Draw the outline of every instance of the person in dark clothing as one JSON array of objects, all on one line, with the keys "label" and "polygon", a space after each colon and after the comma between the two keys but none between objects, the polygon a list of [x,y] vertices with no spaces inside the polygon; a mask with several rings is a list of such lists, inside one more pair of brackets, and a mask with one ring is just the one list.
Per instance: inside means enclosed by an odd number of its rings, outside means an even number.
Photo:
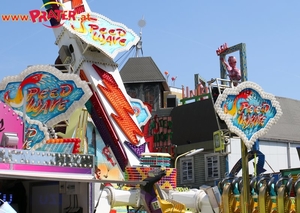
[{"label": "person in dark clothing", "polygon": [[12,200],[10,204],[11,205],[13,206],[16,205],[18,206],[18,213],[27,213],[27,197],[26,190],[21,180],[2,180],[0,184],[0,190],[1,194],[6,194],[6,196],[10,195],[11,193],[12,197]]}]

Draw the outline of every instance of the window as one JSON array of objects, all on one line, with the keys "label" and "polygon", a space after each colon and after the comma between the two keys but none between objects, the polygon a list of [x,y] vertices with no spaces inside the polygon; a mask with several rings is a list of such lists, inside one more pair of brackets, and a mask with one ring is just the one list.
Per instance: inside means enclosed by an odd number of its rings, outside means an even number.
[{"label": "window", "polygon": [[155,97],[154,99],[155,95],[154,97],[154,91],[150,89],[153,89],[151,88],[147,88],[144,90],[144,94],[145,102],[151,105],[152,109],[153,109],[155,108],[154,103]]},{"label": "window", "polygon": [[181,184],[194,182],[194,162],[193,157],[185,157],[180,159],[180,170],[181,176],[180,174],[181,180]]},{"label": "window", "polygon": [[220,178],[220,164],[219,155],[217,154],[207,154],[209,155],[205,155],[205,176],[206,181],[208,181],[215,180]]},{"label": "window", "polygon": [[128,94],[131,98],[138,98],[138,93],[135,88],[130,88],[130,90],[129,88],[127,92]]}]

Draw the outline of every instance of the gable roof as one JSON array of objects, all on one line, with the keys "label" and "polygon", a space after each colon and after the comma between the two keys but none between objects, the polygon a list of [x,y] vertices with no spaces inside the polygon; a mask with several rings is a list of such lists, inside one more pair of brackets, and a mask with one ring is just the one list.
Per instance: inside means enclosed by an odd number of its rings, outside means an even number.
[{"label": "gable roof", "polygon": [[276,99],[280,104],[283,113],[282,115],[275,125],[271,126],[271,127],[266,134],[261,137],[260,136],[260,140],[285,141],[289,141],[300,142],[300,101],[292,99],[281,97],[276,97]]},{"label": "gable roof", "polygon": [[152,82],[162,83],[162,85],[165,91],[170,91],[169,87],[163,75],[151,57],[137,57],[133,58],[130,58],[123,67],[120,71],[120,74],[123,81],[123,83],[145,83],[149,82],[154,83]]}]

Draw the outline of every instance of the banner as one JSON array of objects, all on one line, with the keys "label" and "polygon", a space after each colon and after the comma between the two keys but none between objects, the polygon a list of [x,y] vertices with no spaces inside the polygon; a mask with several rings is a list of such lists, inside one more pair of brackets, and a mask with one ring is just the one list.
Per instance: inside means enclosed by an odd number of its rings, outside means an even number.
[{"label": "banner", "polygon": [[250,149],[256,140],[261,136],[266,133],[269,128],[278,121],[282,113],[279,103],[272,94],[267,93],[263,92],[262,88],[256,84],[252,82],[244,82],[233,88],[228,88],[224,90],[222,94],[219,95],[215,103],[215,109],[221,119],[225,121],[230,131],[238,135],[244,142],[248,149]]}]

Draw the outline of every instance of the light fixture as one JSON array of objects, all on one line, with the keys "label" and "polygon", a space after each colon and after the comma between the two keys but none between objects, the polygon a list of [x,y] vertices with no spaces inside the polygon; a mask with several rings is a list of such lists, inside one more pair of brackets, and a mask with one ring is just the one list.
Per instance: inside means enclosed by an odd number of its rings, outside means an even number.
[{"label": "light fixture", "polygon": [[223,132],[222,130],[218,130],[219,131],[215,131],[213,134],[214,150],[216,152],[223,151],[225,146],[224,147],[225,142]]},{"label": "light fixture", "polygon": [[190,157],[188,156],[192,156],[203,151],[205,149],[201,148],[199,149],[194,149],[184,153],[176,157],[174,167],[175,165],[175,169],[177,169],[177,162],[180,157],[186,156]]},{"label": "light fixture", "polygon": [[199,149],[195,149],[190,152],[187,154],[185,155],[188,157],[195,155],[203,151],[205,149],[201,148]]},{"label": "light fixture", "polygon": [[1,145],[4,147],[16,147],[18,145],[19,139],[18,135],[15,133],[10,133],[6,132],[4,133],[3,133],[1,141]]}]

